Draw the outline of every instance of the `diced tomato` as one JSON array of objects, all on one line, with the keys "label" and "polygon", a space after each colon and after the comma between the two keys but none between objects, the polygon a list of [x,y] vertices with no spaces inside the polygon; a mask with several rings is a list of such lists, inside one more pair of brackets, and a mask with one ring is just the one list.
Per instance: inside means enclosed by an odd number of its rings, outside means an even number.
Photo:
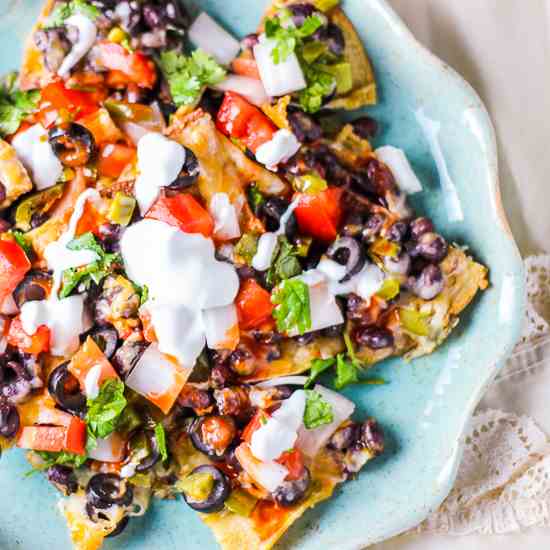
[{"label": "diced tomato", "polygon": [[78,379],[81,389],[85,390],[85,383],[87,375],[92,368],[99,366],[101,371],[98,381],[99,387],[106,379],[119,379],[118,375],[99,347],[91,337],[88,337],[84,343],[72,358],[67,369]]},{"label": "diced tomato", "polygon": [[19,318],[15,318],[11,322],[7,338],[8,343],[23,352],[28,354],[37,355],[43,352],[47,352],[50,347],[50,329],[46,326],[39,326],[35,334],[31,335],[27,334],[23,329],[22,324]]},{"label": "diced tomato", "polygon": [[[111,71],[117,71],[116,75],[117,79],[121,84],[123,80],[122,74],[126,79],[126,83],[131,82],[145,88],[153,88],[157,78],[154,62],[140,52],[130,52],[119,44],[111,42],[104,41],[97,44],[98,58],[98,62]],[[108,77],[109,86],[113,83],[111,78]]]},{"label": "diced tomato", "polygon": [[85,233],[91,232],[98,235],[100,226],[104,224],[107,220],[105,216],[99,212],[91,202],[87,201],[84,206],[83,213],[78,222],[75,234],[77,236],[83,235]]},{"label": "diced tomato", "polygon": [[101,108],[78,121],[79,123],[86,127],[93,135],[96,145],[100,146],[106,143],[115,143],[118,141],[124,140],[124,135],[114,122],[106,108]]},{"label": "diced tomato", "polygon": [[141,308],[139,312],[139,316],[142,323],[143,329],[143,335],[146,341],[150,343],[154,343],[158,341],[154,327],[151,320],[151,316],[149,312],[145,308]]},{"label": "diced tomato", "polygon": [[271,294],[260,285],[253,279],[248,279],[242,283],[236,302],[240,328],[244,330],[248,330],[259,327],[271,320],[274,307],[271,301]]},{"label": "diced tomato", "polygon": [[237,139],[243,142],[254,154],[260,146],[271,140],[278,129],[268,117],[259,109],[245,100],[244,98],[237,94],[232,92],[226,92],[221,106],[217,116],[217,126],[220,131],[229,137]]},{"label": "diced tomato", "polygon": [[262,499],[258,501],[250,517],[255,530],[262,541],[266,541],[272,538],[275,534],[280,533],[281,528],[288,523],[288,517],[292,512],[292,508],[286,508],[271,500]]},{"label": "diced tomato", "polygon": [[314,237],[325,242],[331,242],[336,238],[342,215],[342,211],[340,202],[343,191],[339,188],[333,187],[317,194],[299,194],[299,203],[294,212],[301,232]]},{"label": "diced tomato", "polygon": [[232,66],[233,72],[239,75],[244,76],[258,80],[261,80],[261,78],[256,60],[251,57],[239,57],[232,61]]},{"label": "diced tomato", "polygon": [[41,90],[41,95],[45,108],[54,109],[57,111],[63,110],[69,112],[77,120],[86,116],[96,111],[100,107],[92,93],[68,89],[62,81],[54,81]]},{"label": "diced tomato", "polygon": [[67,429],[64,445],[64,450],[80,455],[86,455],[86,449],[85,451],[87,437],[86,432],[86,423],[76,416],[72,416],[71,422]]},{"label": "diced tomato", "polygon": [[210,237],[214,229],[214,222],[212,218],[205,208],[190,194],[179,194],[172,197],[160,197],[146,214],[146,218],[158,220],[178,228],[187,233],[200,233],[206,237]]},{"label": "diced tomato", "polygon": [[36,451],[59,452],[63,450],[66,442],[67,428],[63,427],[35,426],[25,426],[22,430],[17,443],[18,448],[31,449]]},{"label": "diced tomato", "polygon": [[286,479],[290,481],[296,480],[302,477],[304,472],[304,465],[303,456],[300,451],[296,449],[292,449],[292,450],[284,452],[276,461],[283,466],[288,469],[289,473]]},{"label": "diced tomato", "polygon": [[100,175],[114,178],[118,178],[129,164],[134,162],[136,155],[136,149],[125,145],[109,143],[101,147],[97,164],[98,170]]},{"label": "diced tomato", "polygon": [[269,419],[269,414],[266,412],[259,409],[244,429],[241,435],[241,439],[246,442],[250,444],[253,433],[257,430]]},{"label": "diced tomato", "polygon": [[22,280],[31,267],[31,265],[24,251],[15,241],[7,240],[0,240],[0,306],[4,301],[15,289]]}]

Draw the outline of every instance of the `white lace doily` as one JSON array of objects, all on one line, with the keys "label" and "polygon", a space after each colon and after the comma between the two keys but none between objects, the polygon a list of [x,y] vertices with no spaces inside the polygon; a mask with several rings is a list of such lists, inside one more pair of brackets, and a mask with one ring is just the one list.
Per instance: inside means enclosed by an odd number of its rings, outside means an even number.
[{"label": "white lace doily", "polygon": [[[445,533],[453,535],[511,533],[530,527],[550,526],[550,439],[531,417],[490,409],[477,411],[471,422],[465,442],[465,451],[454,489],[441,507],[416,529],[420,532]],[[535,376],[543,368],[550,371],[550,256],[536,256],[525,259],[529,301],[522,340],[495,381],[503,392],[506,384],[516,384],[520,376]]]}]

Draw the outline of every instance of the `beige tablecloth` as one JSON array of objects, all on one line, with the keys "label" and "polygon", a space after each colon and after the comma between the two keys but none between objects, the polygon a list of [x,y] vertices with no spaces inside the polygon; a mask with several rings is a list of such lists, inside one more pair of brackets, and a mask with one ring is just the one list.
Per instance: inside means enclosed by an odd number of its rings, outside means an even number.
[{"label": "beige tablecloth", "polygon": [[[501,184],[504,202],[514,234],[524,255],[550,251],[550,0],[389,0],[421,41],[463,75],[477,90],[484,100],[491,114],[497,130],[500,152]],[[375,546],[375,550],[543,550],[550,549],[550,529],[532,529],[524,533],[500,536],[485,536],[451,537],[443,535],[406,535]],[[545,381],[526,379],[522,385],[492,388],[483,403],[488,407],[531,416],[550,434],[550,378]]]}]

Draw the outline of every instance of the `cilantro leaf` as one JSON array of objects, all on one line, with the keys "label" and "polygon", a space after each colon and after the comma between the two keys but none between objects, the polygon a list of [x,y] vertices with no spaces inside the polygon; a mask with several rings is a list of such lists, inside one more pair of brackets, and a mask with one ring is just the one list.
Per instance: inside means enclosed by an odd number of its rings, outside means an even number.
[{"label": "cilantro leaf", "polygon": [[269,285],[274,286],[285,280],[292,278],[302,273],[302,267],[297,257],[298,253],[297,249],[291,244],[285,236],[280,236],[278,240],[278,248],[273,258],[272,265],[267,274],[266,281]]},{"label": "cilantro leaf", "polygon": [[125,386],[123,382],[117,379],[108,379],[102,385],[96,398],[87,400],[87,405],[88,409],[86,417],[88,438],[87,446],[88,450],[93,449],[97,446],[96,438],[105,438],[112,434],[116,429],[117,425],[122,413],[127,405],[127,401],[124,395]]},{"label": "cilantro leaf", "polygon": [[37,451],[37,454],[44,460],[45,464],[41,469],[46,469],[54,465],[68,465],[76,467],[74,468],[79,468],[84,465],[88,458],[86,455],[79,455],[74,453],[62,451],[63,452],[55,452]]},{"label": "cilantro leaf", "polygon": [[74,251],[87,250],[95,252],[99,258],[86,266],[78,268],[69,268],[64,270],[62,278],[63,287],[60,297],[66,298],[82,283],[87,289],[93,281],[97,286],[117,265],[122,263],[122,259],[118,253],[106,253],[96,239],[92,232],[88,232],[75,239],[68,243],[67,248]]},{"label": "cilantro leaf", "polygon": [[166,442],[166,436],[164,428],[162,424],[158,423],[155,427],[155,436],[161,456],[163,461],[167,460],[168,454]]},{"label": "cilantro leaf", "polygon": [[311,316],[310,307],[309,288],[303,281],[296,279],[283,281],[275,290],[272,296],[272,301],[276,306],[273,312],[273,316],[276,320],[278,331],[287,333],[296,332],[303,335],[311,326]]},{"label": "cilantro leaf", "polygon": [[62,3],[58,3],[55,7],[48,19],[45,28],[59,27],[63,25],[68,18],[76,14],[82,15],[93,21],[98,18],[101,14],[98,8],[88,3],[84,0],[71,0],[73,1]]},{"label": "cilantro leaf", "polygon": [[31,258],[33,254],[32,242],[30,242],[22,231],[16,229],[10,232],[13,236],[16,242],[24,251],[27,257]]},{"label": "cilantro leaf", "polygon": [[12,134],[19,128],[21,121],[34,111],[37,107],[40,99],[40,92],[35,90],[24,92],[17,89],[16,85],[17,75],[12,73],[5,78],[0,86],[0,137]]},{"label": "cilantro leaf", "polygon": [[359,382],[358,371],[357,365],[348,359],[345,354],[340,354],[337,356],[336,371],[336,378],[334,384],[336,389],[340,390],[348,386]]},{"label": "cilantro leaf", "polygon": [[285,12],[275,17],[267,19],[265,23],[265,31],[266,37],[275,41],[275,45],[271,53],[274,63],[278,64],[284,61],[294,52],[304,39],[312,35],[323,25],[323,21],[319,16],[315,15],[308,16],[302,25],[297,27],[293,24],[291,19]]},{"label": "cilantro leaf", "polygon": [[336,358],[330,358],[328,359],[316,359],[312,361],[311,366],[309,377],[304,385],[304,388],[309,388],[322,373],[332,367],[336,364]]},{"label": "cilantro leaf", "polygon": [[324,425],[330,424],[334,419],[332,407],[323,397],[319,392],[312,390],[306,390],[306,405],[304,413],[304,424],[307,430],[314,429]]},{"label": "cilantro leaf", "polygon": [[168,82],[173,100],[177,106],[192,104],[199,99],[204,87],[220,83],[226,77],[226,71],[212,57],[198,48],[189,57],[174,51],[169,51],[161,53],[159,65]]},{"label": "cilantro leaf", "polygon": [[252,183],[247,189],[247,196],[250,207],[254,214],[257,216],[259,215],[260,208],[266,201],[264,197],[256,185]]}]

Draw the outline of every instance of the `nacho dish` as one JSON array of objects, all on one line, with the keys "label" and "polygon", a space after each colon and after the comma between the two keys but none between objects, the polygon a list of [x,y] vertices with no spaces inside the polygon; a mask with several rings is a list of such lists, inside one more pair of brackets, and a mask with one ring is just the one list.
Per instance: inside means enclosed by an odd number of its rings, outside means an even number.
[{"label": "nacho dish", "polygon": [[76,550],[98,550],[106,537],[119,536],[132,517],[144,515],[154,497],[196,510],[224,550],[268,550],[306,510],[331,497],[338,484],[351,483],[366,463],[384,453],[384,431],[373,417],[355,418],[355,404],[339,392],[350,385],[384,383],[368,372],[371,366],[391,356],[409,360],[431,353],[447,338],[474,297],[488,286],[487,269],[469,257],[465,243],[455,246],[438,233],[430,219],[414,215],[407,196],[424,191],[403,150],[389,145],[373,148],[378,125],[363,109],[378,102],[375,74],[361,42],[338,0],[275,3],[254,31],[240,41],[203,11],[194,12],[173,0],[48,0],[25,48],[21,71],[3,79],[0,93],[0,446],[26,448],[32,472],[42,472],[61,494],[59,506]]}]

